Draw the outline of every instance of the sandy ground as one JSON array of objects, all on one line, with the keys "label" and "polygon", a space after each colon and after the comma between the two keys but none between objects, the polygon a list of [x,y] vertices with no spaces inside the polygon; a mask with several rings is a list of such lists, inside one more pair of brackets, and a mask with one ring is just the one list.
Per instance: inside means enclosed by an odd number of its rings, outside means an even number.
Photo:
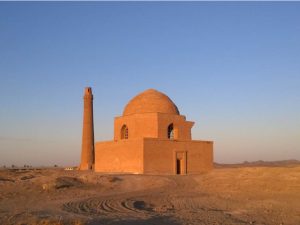
[{"label": "sandy ground", "polygon": [[199,175],[173,176],[129,175],[106,175],[97,173],[77,171],[65,171],[61,169],[21,170],[0,170],[0,224],[45,224],[71,224],[78,225],[83,224],[94,225],[98,224],[119,225],[133,225],[142,224],[149,225],[210,224],[215,225],[236,224],[281,224],[300,225],[300,166],[285,166],[283,167],[254,167],[218,168],[208,173]]}]

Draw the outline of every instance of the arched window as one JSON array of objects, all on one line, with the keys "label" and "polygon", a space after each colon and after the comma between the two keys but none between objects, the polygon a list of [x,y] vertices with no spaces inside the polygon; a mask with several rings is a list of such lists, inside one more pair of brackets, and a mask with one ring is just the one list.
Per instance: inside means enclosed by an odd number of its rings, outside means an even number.
[{"label": "arched window", "polygon": [[128,127],[125,125],[123,125],[121,129],[121,139],[128,139]]},{"label": "arched window", "polygon": [[168,139],[174,139],[174,131],[173,124],[170,124],[168,127]]}]

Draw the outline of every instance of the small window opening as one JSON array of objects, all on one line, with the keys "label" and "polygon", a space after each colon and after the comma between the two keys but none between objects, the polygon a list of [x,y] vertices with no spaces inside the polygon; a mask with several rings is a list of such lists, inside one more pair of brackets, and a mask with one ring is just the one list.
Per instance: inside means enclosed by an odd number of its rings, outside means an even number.
[{"label": "small window opening", "polygon": [[168,139],[174,139],[174,133],[173,124],[170,124],[168,127]]},{"label": "small window opening", "polygon": [[125,125],[123,125],[121,129],[121,139],[128,139],[128,127]]}]

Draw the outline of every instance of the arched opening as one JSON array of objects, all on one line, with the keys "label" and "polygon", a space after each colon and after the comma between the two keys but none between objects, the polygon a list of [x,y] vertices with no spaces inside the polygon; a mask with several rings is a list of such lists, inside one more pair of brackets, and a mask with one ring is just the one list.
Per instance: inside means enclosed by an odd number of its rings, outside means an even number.
[{"label": "arched opening", "polygon": [[174,139],[174,130],[173,123],[169,125],[168,128],[168,139]]},{"label": "arched opening", "polygon": [[125,125],[123,125],[121,129],[121,139],[128,139],[128,127]]}]

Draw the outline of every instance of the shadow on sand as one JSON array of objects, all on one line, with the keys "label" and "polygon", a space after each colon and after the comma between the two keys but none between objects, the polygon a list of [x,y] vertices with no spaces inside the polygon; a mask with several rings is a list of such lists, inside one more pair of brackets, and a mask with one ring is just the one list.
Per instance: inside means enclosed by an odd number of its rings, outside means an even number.
[{"label": "shadow on sand", "polygon": [[87,225],[181,225],[181,223],[180,223],[173,218],[172,217],[162,216],[155,216],[157,217],[146,218],[148,219],[143,219],[139,218],[131,219],[118,220],[118,221],[111,219],[97,219],[92,221]]}]

